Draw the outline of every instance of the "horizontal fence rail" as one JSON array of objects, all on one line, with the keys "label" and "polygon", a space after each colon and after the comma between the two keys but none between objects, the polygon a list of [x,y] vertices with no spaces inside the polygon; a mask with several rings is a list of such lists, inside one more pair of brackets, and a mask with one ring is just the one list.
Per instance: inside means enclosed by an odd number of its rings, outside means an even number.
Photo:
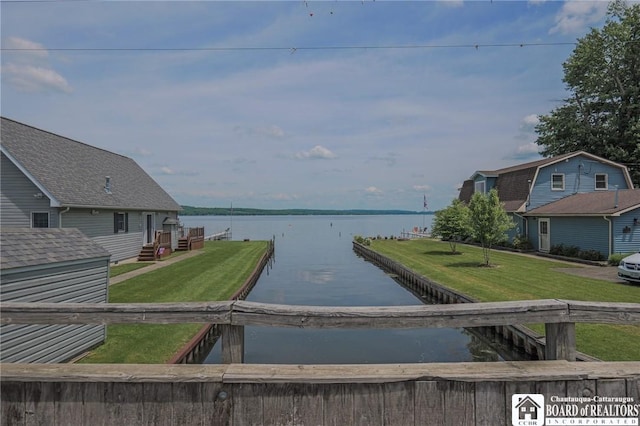
[{"label": "horizontal fence rail", "polygon": [[166,324],[192,322],[237,325],[255,325],[284,327],[333,328],[405,328],[428,327],[470,327],[519,323],[579,323],[640,324],[640,304],[631,303],[588,302],[553,299],[476,303],[470,304],[384,306],[360,306],[356,307],[285,305],[238,301],[167,303],[12,303],[0,303],[0,324],[89,324],[142,323]]},{"label": "horizontal fence rail", "polygon": [[222,355],[224,364],[243,362],[244,344],[244,325],[307,328],[410,328],[475,327],[518,324],[545,323],[546,347],[545,360],[562,359],[572,361],[576,360],[575,323],[640,324],[640,304],[628,303],[588,302],[552,299],[538,300],[438,305],[350,307],[281,305],[240,301],[231,301],[204,303],[117,304],[55,303],[0,303],[0,324],[96,324],[141,323],[167,324],[176,323],[200,323],[219,324],[222,334]]}]

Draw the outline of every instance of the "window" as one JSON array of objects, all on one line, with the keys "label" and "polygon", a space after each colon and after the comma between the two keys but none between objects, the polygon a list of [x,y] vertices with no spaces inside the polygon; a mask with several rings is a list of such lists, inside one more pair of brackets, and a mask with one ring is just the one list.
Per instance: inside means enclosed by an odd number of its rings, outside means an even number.
[{"label": "window", "polygon": [[565,187],[564,176],[564,174],[552,174],[552,188],[550,188],[554,191],[564,191]]},{"label": "window", "polygon": [[474,188],[474,192],[486,193],[485,192],[485,181],[477,181],[479,182],[475,182]]},{"label": "window", "polygon": [[114,214],[114,233],[124,233],[128,232],[128,213],[123,213],[117,212],[115,213]]},{"label": "window", "polygon": [[31,227],[34,228],[48,228],[49,226],[49,212],[32,212],[31,215]]},{"label": "window", "polygon": [[596,173],[595,176],[595,190],[607,190],[608,188],[608,175],[604,173]]}]

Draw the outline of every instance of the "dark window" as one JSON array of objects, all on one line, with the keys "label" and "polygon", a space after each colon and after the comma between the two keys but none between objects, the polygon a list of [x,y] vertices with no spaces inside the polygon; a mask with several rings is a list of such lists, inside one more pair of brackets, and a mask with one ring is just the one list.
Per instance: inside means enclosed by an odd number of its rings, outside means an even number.
[{"label": "dark window", "polygon": [[31,223],[32,228],[48,228],[49,226],[49,213],[47,212],[32,212]]},{"label": "dark window", "polygon": [[128,213],[121,213],[117,212],[115,213],[114,214],[114,233],[124,233],[128,232]]},{"label": "dark window", "polygon": [[599,173],[595,174],[595,189],[598,190],[607,190],[608,184],[608,175],[603,173]]},{"label": "dark window", "polygon": [[552,174],[552,190],[557,191],[564,191],[565,187],[564,174]]}]

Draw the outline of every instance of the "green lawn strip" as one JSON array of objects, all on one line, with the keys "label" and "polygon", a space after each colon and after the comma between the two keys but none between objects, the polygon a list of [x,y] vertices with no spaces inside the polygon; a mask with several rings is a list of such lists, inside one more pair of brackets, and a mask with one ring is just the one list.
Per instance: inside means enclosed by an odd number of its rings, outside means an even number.
[{"label": "green lawn strip", "polygon": [[[109,303],[152,303],[214,301],[227,300],[244,283],[256,266],[258,261],[267,249],[267,241],[212,241],[205,244],[204,253],[130,279],[109,288]],[[203,324],[154,325],[150,324],[118,324],[107,326],[107,341],[80,361],[86,363],[163,363],[167,361],[194,336]]]},{"label": "green lawn strip", "polygon": [[114,265],[110,267],[110,277],[112,278],[122,274],[140,269],[148,266],[153,263],[125,263],[127,264]]},{"label": "green lawn strip", "polygon": [[[478,267],[482,262],[481,248],[458,244],[459,255],[450,254],[448,244],[437,240],[423,239],[409,241],[381,240],[372,241],[372,249],[443,285],[481,301],[496,301],[546,299],[558,299],[640,303],[640,287],[575,276],[555,270],[556,268],[577,267],[581,266],[514,254],[509,252],[491,251],[491,262],[495,267]],[[626,326],[595,324],[576,324],[577,350],[604,360],[640,360],[640,326]],[[534,331],[544,334],[544,325],[529,325]]]}]

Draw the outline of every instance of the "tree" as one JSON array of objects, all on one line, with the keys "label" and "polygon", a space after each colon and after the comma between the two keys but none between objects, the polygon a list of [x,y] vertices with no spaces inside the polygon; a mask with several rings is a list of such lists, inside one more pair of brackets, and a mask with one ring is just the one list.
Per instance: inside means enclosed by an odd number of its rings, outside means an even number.
[{"label": "tree", "polygon": [[570,94],[563,104],[547,115],[539,116],[540,122],[535,128],[538,135],[537,144],[543,147],[542,155],[551,156],[581,150],[627,165],[636,186],[640,185],[640,3],[629,6],[621,0],[616,0],[609,7],[605,24],[602,29],[592,29],[587,35],[580,39],[570,57],[563,63],[564,75],[563,80]]},{"label": "tree", "polygon": [[454,199],[448,207],[435,213],[434,219],[431,232],[432,236],[439,236],[444,240],[448,240],[452,253],[457,253],[456,246],[459,241],[470,234],[469,219],[469,209],[463,202],[458,199]]},{"label": "tree", "polygon": [[480,242],[483,251],[484,261],[484,266],[490,266],[490,252],[492,245],[507,240],[507,231],[515,226],[514,222],[508,215],[498,197],[497,190],[494,188],[487,194],[479,192],[474,193],[469,204],[470,222],[471,234],[473,238]]}]

